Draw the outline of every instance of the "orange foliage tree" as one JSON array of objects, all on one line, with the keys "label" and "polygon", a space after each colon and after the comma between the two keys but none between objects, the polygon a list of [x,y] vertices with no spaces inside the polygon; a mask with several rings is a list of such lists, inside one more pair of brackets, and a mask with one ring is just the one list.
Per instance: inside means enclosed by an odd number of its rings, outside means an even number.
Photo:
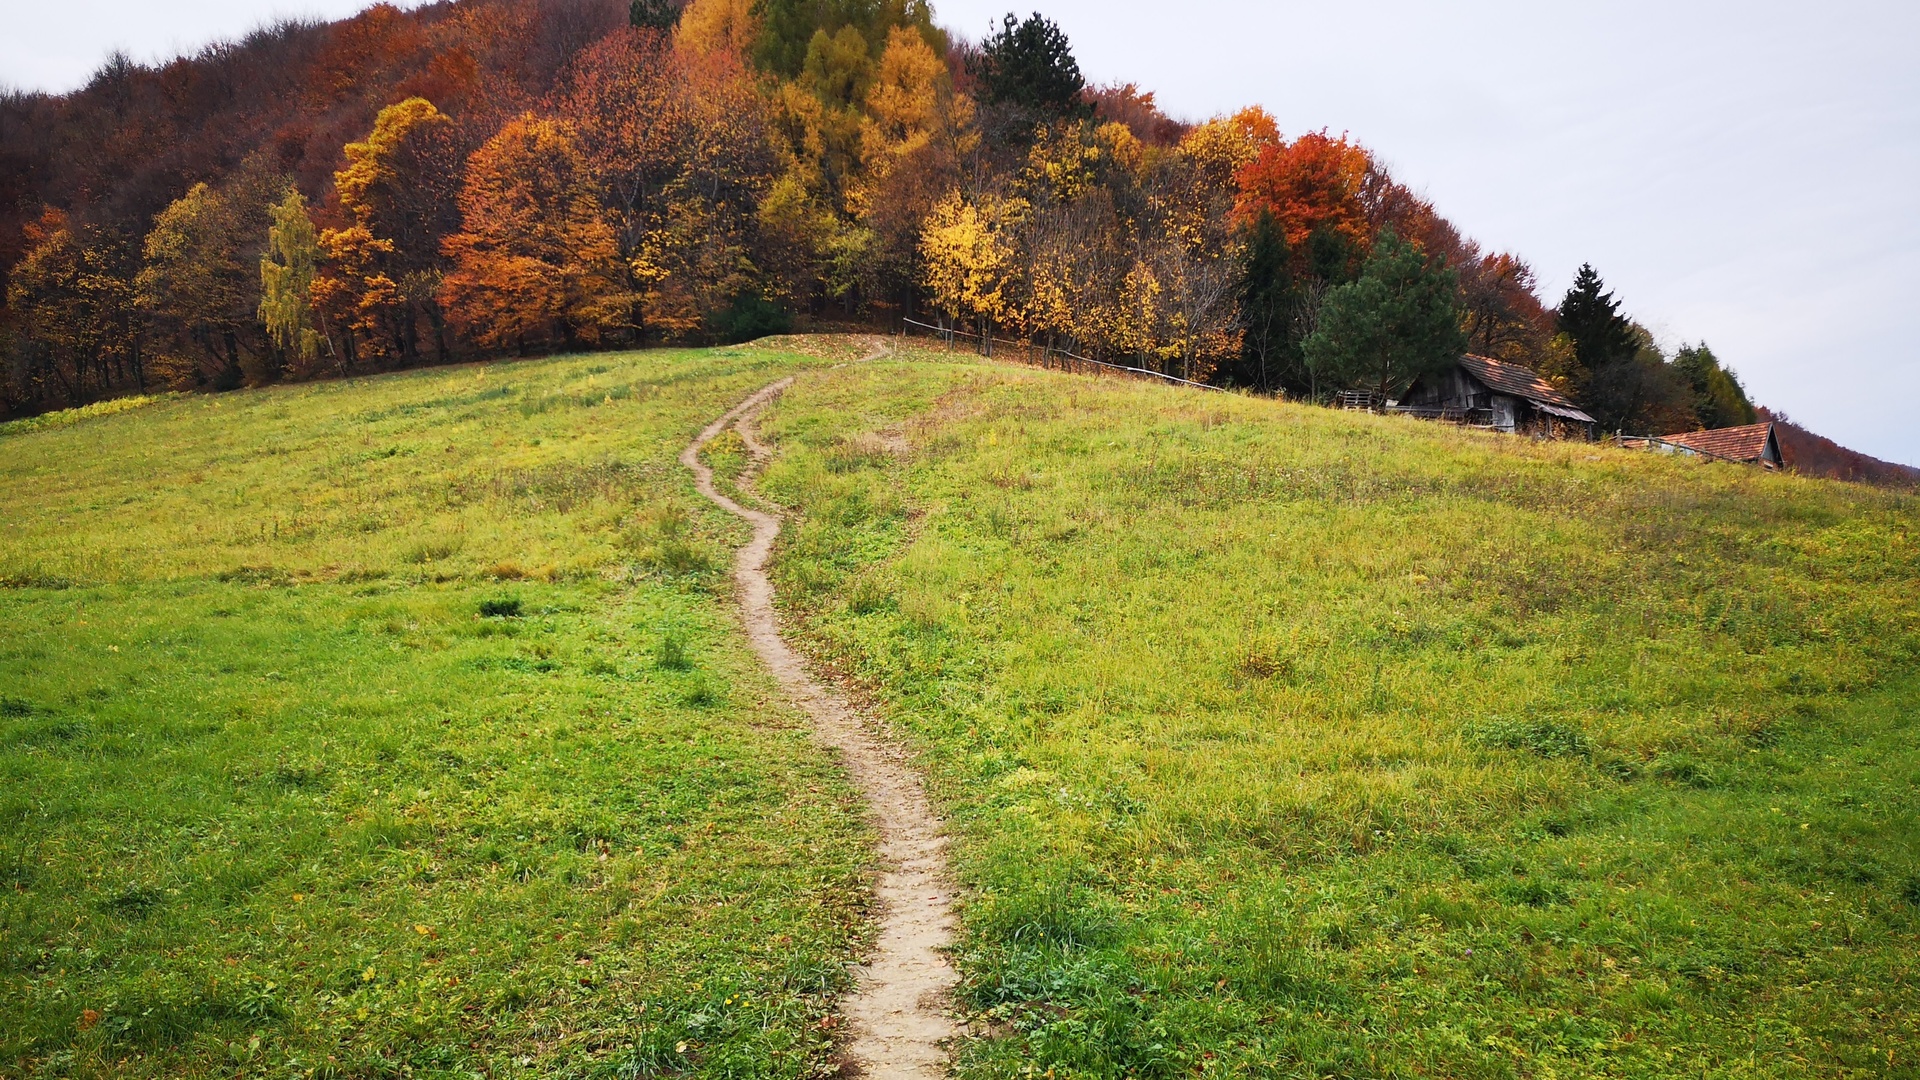
[{"label": "orange foliage tree", "polygon": [[765,291],[770,280],[757,212],[779,166],[768,134],[768,103],[737,56],[724,48],[704,53],[674,47],[658,33],[635,30],[609,36],[581,56],[560,99],[560,111],[577,126],[581,151],[608,202],[628,292],[635,298],[631,326],[680,335],[699,328],[706,317],[743,294]]},{"label": "orange foliage tree", "polygon": [[443,244],[454,265],[441,284],[441,299],[457,327],[482,346],[515,345],[523,354],[535,342],[556,341],[570,348],[621,328],[632,301],[623,288],[617,245],[570,124],[527,114],[510,121],[469,159],[464,187],[459,198],[464,227]]},{"label": "orange foliage tree", "polygon": [[1363,252],[1371,240],[1367,207],[1362,197],[1373,165],[1366,150],[1342,137],[1334,140],[1323,131],[1303,135],[1289,143],[1269,143],[1236,175],[1241,193],[1235,210],[1242,220],[1250,221],[1263,210],[1271,212],[1283,229],[1290,251],[1303,254],[1313,233],[1324,230]]}]

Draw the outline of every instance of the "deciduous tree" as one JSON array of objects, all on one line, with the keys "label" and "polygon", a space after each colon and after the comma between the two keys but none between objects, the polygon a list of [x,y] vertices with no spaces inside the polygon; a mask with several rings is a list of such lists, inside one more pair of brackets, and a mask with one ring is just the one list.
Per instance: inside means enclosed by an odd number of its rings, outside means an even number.
[{"label": "deciduous tree", "polygon": [[373,352],[412,358],[419,354],[420,321],[427,322],[437,352],[443,359],[451,352],[437,296],[445,264],[441,243],[458,225],[457,195],[462,163],[455,125],[428,100],[415,97],[381,109],[366,140],[345,145],[346,167],[335,174],[337,201],[350,226],[323,231],[319,240],[330,261],[329,273],[338,283],[323,292],[343,303],[352,324]]},{"label": "deciduous tree", "polygon": [[25,231],[30,249],[8,276],[7,305],[17,322],[15,382],[26,399],[52,407],[82,405],[122,385],[143,386],[145,375],[133,286],[138,247],[132,238],[88,226],[73,226],[64,214],[50,208]]},{"label": "deciduous tree", "polygon": [[1238,211],[1243,220],[1252,220],[1262,209],[1272,214],[1281,226],[1290,250],[1299,258],[1311,256],[1316,232],[1328,238],[1321,244],[1334,243],[1365,253],[1371,241],[1368,214],[1361,194],[1373,164],[1365,151],[1345,138],[1333,139],[1323,132],[1305,134],[1289,143],[1264,144],[1253,161],[1241,169],[1237,177],[1240,188]]},{"label": "deciduous tree", "polygon": [[310,375],[321,358],[323,342],[312,301],[312,288],[320,255],[317,236],[303,194],[291,186],[282,200],[271,206],[266,252],[259,258],[260,298],[257,313],[271,341],[280,350],[288,371],[296,376]]},{"label": "deciduous tree", "polygon": [[143,266],[135,280],[135,301],[153,331],[161,362],[172,361],[195,374],[195,381],[229,389],[244,380],[257,385],[277,378],[282,364],[259,326],[260,284],[259,267],[270,224],[269,209],[287,183],[257,164],[238,173],[221,188],[199,183],[157,215],[143,245]]},{"label": "deciduous tree", "polygon": [[551,341],[571,348],[617,329],[633,303],[622,287],[616,240],[569,124],[528,114],[509,122],[470,158],[459,203],[464,227],[444,242],[453,266],[442,284],[441,299],[457,325],[478,343],[492,348],[512,344],[524,352],[530,344]]},{"label": "deciduous tree", "polygon": [[1028,208],[1023,201],[985,196],[969,201],[955,191],[936,205],[922,232],[921,251],[926,267],[928,293],[933,304],[953,320],[971,319],[985,337],[1011,312],[1011,281],[1016,265],[1012,231]]}]

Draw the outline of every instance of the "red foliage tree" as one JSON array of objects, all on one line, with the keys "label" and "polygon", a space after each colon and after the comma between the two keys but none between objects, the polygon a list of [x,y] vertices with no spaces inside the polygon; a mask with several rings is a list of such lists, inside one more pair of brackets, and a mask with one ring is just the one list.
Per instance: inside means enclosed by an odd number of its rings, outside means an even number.
[{"label": "red foliage tree", "polygon": [[1263,210],[1271,212],[1283,229],[1290,250],[1305,253],[1311,235],[1324,229],[1364,251],[1370,243],[1373,230],[1364,196],[1373,161],[1364,149],[1342,137],[1334,140],[1323,131],[1304,135],[1290,142],[1266,146],[1236,177],[1241,192],[1235,210],[1241,220],[1250,221]]}]

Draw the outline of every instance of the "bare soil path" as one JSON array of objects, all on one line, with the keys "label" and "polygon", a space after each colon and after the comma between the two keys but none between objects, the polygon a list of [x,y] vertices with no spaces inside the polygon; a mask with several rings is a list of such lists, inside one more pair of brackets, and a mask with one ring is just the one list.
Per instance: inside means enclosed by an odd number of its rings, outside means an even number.
[{"label": "bare soil path", "polygon": [[[794,380],[788,377],[759,390],[707,427],[680,455],[703,496],[753,526],[752,540],[737,552],[734,573],[744,622],[752,646],[791,700],[811,715],[818,739],[838,753],[853,783],[865,796],[879,834],[883,869],[876,891],[880,929],[871,960],[857,971],[857,990],[842,1004],[849,1027],[844,1063],[849,1074],[873,1080],[932,1080],[946,1075],[947,1045],[956,1032],[946,1002],[957,977],[943,949],[952,941],[953,917],[943,829],[907,756],[841,695],[811,678],[800,655],[781,638],[774,608],[774,589],[765,569],[782,523],[779,515],[743,506],[716,489],[712,470],[698,457],[705,444],[731,426],[739,432],[755,463],[737,484],[749,491],[750,476],[771,454],[755,436],[754,421]],[[891,351],[878,343],[867,361]]]}]

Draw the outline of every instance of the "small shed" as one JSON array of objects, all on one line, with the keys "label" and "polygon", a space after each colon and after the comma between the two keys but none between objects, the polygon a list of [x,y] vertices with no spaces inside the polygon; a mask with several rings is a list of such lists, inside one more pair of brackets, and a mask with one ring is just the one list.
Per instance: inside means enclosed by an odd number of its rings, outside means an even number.
[{"label": "small shed", "polygon": [[1528,368],[1472,354],[1461,357],[1454,367],[1442,373],[1418,377],[1393,407],[1393,411],[1509,432],[1524,432],[1555,438],[1591,438],[1596,422],[1569,398]]},{"label": "small shed", "polygon": [[1678,433],[1655,438],[1623,439],[1622,444],[1654,450],[1757,465],[1771,469],[1782,468],[1783,460],[1773,423],[1769,421],[1749,425]]}]

